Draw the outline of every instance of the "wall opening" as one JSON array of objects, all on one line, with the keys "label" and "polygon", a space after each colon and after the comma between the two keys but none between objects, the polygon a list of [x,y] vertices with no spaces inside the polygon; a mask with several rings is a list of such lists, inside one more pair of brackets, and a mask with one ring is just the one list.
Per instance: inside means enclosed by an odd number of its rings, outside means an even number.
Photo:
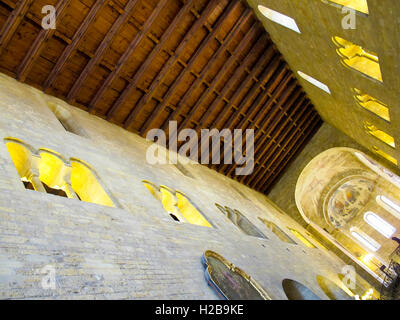
[{"label": "wall opening", "polygon": [[326,295],[332,300],[354,300],[351,295],[350,295],[332,281],[322,276],[318,275],[317,278],[317,282]]},{"label": "wall opening", "polygon": [[309,82],[315,86],[329,94],[331,94],[331,92],[328,86],[312,77],[306,74],[301,71],[298,71],[299,76],[303,78],[305,80]]},{"label": "wall opening", "polygon": [[396,232],[396,228],[379,216],[373,212],[369,211],[364,214],[364,219],[370,226],[376,230],[385,237],[389,238]]},{"label": "wall opening", "polygon": [[391,162],[397,166],[398,164],[398,160],[393,157],[380,149],[376,146],[373,146],[372,149],[376,154],[382,157]]},{"label": "wall opening", "polygon": [[270,9],[264,6],[260,5],[259,4],[258,9],[262,14],[264,16],[268,19],[274,22],[292,30],[298,33],[302,33],[301,32],[296,22],[293,18],[287,16],[279,12]]},{"label": "wall opening", "polygon": [[282,286],[285,293],[289,301],[290,300],[321,300],[321,298],[319,297],[314,293],[307,287],[301,283],[297,281],[289,279],[284,279],[282,282]]},{"label": "wall opening", "polygon": [[226,206],[224,207],[216,203],[216,207],[239,229],[244,233],[250,236],[266,239],[268,239],[265,235],[238,210],[234,209],[232,209]]},{"label": "wall opening", "polygon": [[367,133],[368,133],[374,137],[388,145],[393,148],[395,148],[396,147],[394,138],[393,137],[382,130],[379,129],[374,125],[368,122],[364,122],[364,127]]},{"label": "wall opening", "polygon": [[338,48],[337,52],[341,59],[341,63],[345,66],[360,72],[365,75],[373,79],[383,82],[383,80],[379,63],[379,58],[377,54],[367,50],[349,41],[337,36],[336,36],[331,39]]},{"label": "wall opening", "polygon": [[290,238],[286,233],[273,222],[261,217],[259,217],[259,220],[265,224],[267,228],[271,230],[281,241],[292,244],[298,244]]},{"label": "wall opening", "polygon": [[362,231],[355,227],[353,227],[349,230],[351,235],[361,246],[369,251],[371,251],[375,252],[379,250],[381,246],[381,245],[369,236]]},{"label": "wall opening", "polygon": [[53,113],[64,128],[67,131],[80,136],[88,138],[89,137],[86,131],[81,127],[73,116],[68,110],[53,102],[48,102],[48,106]]},{"label": "wall opening", "polygon": [[289,228],[288,226],[288,228],[293,235],[297,238],[304,244],[308,247],[311,248],[318,248],[313,244],[304,236],[298,231],[292,228]]},{"label": "wall opening", "polygon": [[355,94],[355,99],[360,106],[365,109],[371,112],[380,118],[384,120],[389,122],[391,121],[389,109],[387,105],[375,98],[367,94],[356,88],[353,89],[353,90]]},{"label": "wall opening", "polygon": [[213,227],[200,211],[191,201],[187,195],[180,191],[176,191],[164,185],[160,185],[159,187],[153,183],[144,179],[143,182],[145,186],[156,199],[160,201],[162,205],[165,210],[173,220],[211,228]]},{"label": "wall opening", "polygon": [[340,6],[341,7],[346,7],[357,11],[367,15],[369,14],[369,10],[367,0],[323,0],[323,2],[329,1],[327,2],[331,4],[336,4]]}]

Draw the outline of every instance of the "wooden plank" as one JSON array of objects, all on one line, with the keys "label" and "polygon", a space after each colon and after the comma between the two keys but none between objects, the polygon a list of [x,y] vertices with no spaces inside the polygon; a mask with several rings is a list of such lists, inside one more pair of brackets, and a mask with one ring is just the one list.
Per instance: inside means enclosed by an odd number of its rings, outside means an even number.
[{"label": "wooden plank", "polygon": [[[284,83],[283,87],[286,88],[285,93],[280,96],[278,104],[273,107],[272,110],[271,115],[268,119],[274,119],[274,123],[279,119],[277,115],[280,109],[281,105],[285,102],[297,85],[296,81],[293,81],[291,85],[287,87],[287,84],[293,76],[290,71],[281,83]],[[245,133],[244,127],[245,123],[254,111],[248,110],[246,116],[239,123],[237,127],[242,129]],[[236,168],[237,164],[233,165],[232,164],[227,172],[228,175],[232,173],[232,171]],[[276,99],[274,98],[279,95],[280,90],[279,89],[275,91],[276,96],[271,96],[270,100]],[[224,165],[221,169],[225,171],[228,165]],[[260,103],[256,100],[252,107],[250,109],[254,106]],[[267,127],[266,131],[268,132],[272,128]],[[245,143],[245,139],[242,140],[242,146]],[[233,138],[236,139],[236,136]]]},{"label": "wooden plank", "polygon": [[[19,66],[17,70],[16,75],[17,79],[24,82],[29,73],[33,65],[35,60],[39,57],[42,51],[49,40],[55,33],[57,29],[46,29],[48,30],[42,28],[35,40],[25,55],[23,60]],[[61,20],[65,13],[69,3],[69,0],[59,0],[55,8],[58,21],[62,21]]]},{"label": "wooden plank", "polygon": [[0,56],[3,51],[7,46],[13,37],[15,32],[24,18],[34,0],[20,0],[5,22],[0,31]]},{"label": "wooden plank", "polygon": [[[243,114],[243,111],[248,103],[250,101],[257,95],[262,93],[264,91],[260,91],[262,85],[272,79],[273,81],[277,78],[273,78],[273,75],[276,73],[279,75],[286,72],[286,67],[283,63],[277,72],[276,66],[277,68],[280,63],[279,59],[276,61],[271,63],[267,67],[260,78],[260,81],[257,85],[253,85],[252,87],[243,98],[240,103],[237,109],[228,119],[223,125],[224,129],[225,128],[231,129],[234,121],[238,118],[240,114]],[[214,168],[218,167],[219,171],[222,168],[227,168],[222,162],[218,165],[213,165],[213,169]],[[218,146],[214,146],[212,150],[213,155]],[[225,153],[221,156],[225,158]]]},{"label": "wooden plank", "polygon": [[[273,169],[276,159],[276,154],[272,161],[269,162],[269,165],[263,175],[259,176],[255,181],[251,182],[252,185],[257,186],[261,183],[262,184],[264,184],[268,176],[272,175],[273,171]],[[303,135],[298,133],[296,137],[295,135],[300,129],[303,124],[307,119],[306,116],[302,121],[300,125],[295,129],[291,137],[293,139],[288,139],[286,144],[285,147],[289,144],[293,147],[297,145],[299,140]],[[291,151],[290,146],[283,155],[285,156]],[[278,156],[284,149],[285,148],[281,148],[278,153]]]},{"label": "wooden plank", "polygon": [[[267,150],[275,140],[275,145],[271,152],[270,152],[266,158],[262,159],[258,156],[258,152],[261,147],[264,143],[265,139],[255,144],[258,146],[254,152],[255,156],[258,160],[260,165],[260,168],[265,165],[276,148],[281,144],[283,140],[292,128],[295,128],[294,124],[288,127],[283,134],[279,134],[285,127],[289,120],[288,116],[286,120],[282,127],[282,129],[278,131],[279,136],[271,137],[269,144],[266,148]],[[304,95],[298,104],[297,104],[292,113],[293,115],[301,106],[305,107],[301,111],[296,118],[298,120],[307,109],[307,106],[311,103],[307,100],[305,106],[303,105],[305,97]],[[242,180],[246,183],[251,183],[260,170],[258,167],[254,173],[254,175],[250,177],[250,176]],[[314,111],[311,107],[309,110]]]},{"label": "wooden plank", "polygon": [[[269,189],[273,182],[278,178],[280,173],[285,169],[290,161],[293,161],[297,153],[303,149],[306,142],[312,138],[317,130],[319,129],[322,123],[321,119],[314,122],[306,135],[302,136],[301,140],[296,143],[294,149],[290,153],[290,157],[289,154],[282,156],[283,162],[277,162],[274,168],[279,168],[277,172],[275,172],[273,179],[269,181],[267,180],[272,176],[268,176],[264,179],[262,191],[265,192]],[[316,114],[313,119],[320,117]]]},{"label": "wooden plank", "polygon": [[203,103],[225,75],[225,74],[232,66],[236,61],[240,66],[240,54],[248,45],[253,38],[259,31],[259,27],[258,23],[255,23],[250,30],[241,41],[237,47],[234,52],[228,59],[224,61],[224,64],[205,91],[201,95],[198,99],[195,104],[191,109],[189,113],[179,126],[179,130],[183,129],[195,114]]},{"label": "wooden plank", "polygon": [[[228,6],[218,18],[215,24],[212,29],[209,33],[201,42],[192,56],[188,59],[187,65],[173,82],[170,86],[167,91],[164,95],[162,99],[163,101],[157,105],[150,115],[145,124],[141,129],[140,132],[144,135],[146,131],[151,125],[153,121],[157,118],[159,114],[167,105],[169,101],[176,89],[180,84],[185,75],[192,69],[193,65],[206,47],[208,46],[210,41],[214,38],[219,28],[225,21],[225,20],[229,15],[240,3],[239,1],[231,1]],[[126,121],[127,124],[129,124],[139,111],[134,110],[135,114],[131,114]],[[166,74],[169,70],[165,70]]]},{"label": "wooden plank", "polygon": [[106,35],[96,50],[93,58],[89,60],[83,71],[80,74],[78,78],[75,82],[67,96],[67,100],[69,103],[73,103],[83,83],[92,71],[95,66],[99,64],[104,54],[110,46],[113,40],[117,34],[120,29],[126,24],[131,16],[133,10],[136,6],[139,0],[129,0],[124,9],[123,13],[116,19],[111,28]]},{"label": "wooden plank", "polygon": [[[237,35],[242,27],[250,18],[253,14],[252,9],[246,9],[244,13],[241,16],[239,20],[235,25],[229,32],[226,37],[222,42],[222,45],[215,51],[206,64],[203,68],[200,75],[185,93],[179,102],[175,110],[171,113],[166,122],[168,124],[169,121],[176,119],[186,105],[187,101],[190,97],[194,91],[204,80],[208,72],[212,67],[219,57],[226,49],[228,45]],[[166,129],[166,124],[165,127],[162,129]]]},{"label": "wooden plank", "polygon": [[61,55],[58,59],[55,65],[52,69],[49,75],[43,84],[43,88],[45,92],[49,89],[64,66],[68,59],[83,39],[85,33],[91,24],[96,19],[97,15],[107,0],[97,0],[90,9],[88,14],[80,25],[78,29],[73,36],[72,41],[63,51]]},{"label": "wooden plank", "polygon": [[[250,50],[243,61],[235,70],[233,75],[229,79],[218,96],[214,100],[205,113],[204,113],[199,121],[199,127],[204,126],[208,119],[211,114],[222,100],[227,100],[226,95],[232,87],[238,80],[241,75],[250,67],[249,64],[254,56],[258,55],[260,48],[264,48],[264,43],[269,39],[267,35],[263,34],[261,38],[257,40],[257,41],[254,47],[250,49]],[[215,127],[213,122],[209,127]]]},{"label": "wooden plank", "polygon": [[89,113],[93,113],[97,104],[105,92],[110,86],[114,80],[121,71],[129,59],[132,54],[149,31],[153,24],[157,19],[160,14],[164,9],[165,6],[168,5],[168,0],[162,0],[157,3],[155,8],[152,12],[149,17],[144,24],[142,29],[138,33],[130,43],[127,49],[118,61],[116,66],[114,70],[108,75],[106,79],[96,93],[89,104],[88,109]]},{"label": "wooden plank", "polygon": [[135,73],[129,84],[126,87],[108,111],[106,116],[107,120],[111,119],[115,113],[126,100],[130,96],[131,92],[135,89],[139,81],[145,73],[151,63],[165,45],[167,41],[175,30],[175,29],[185,15],[189,13],[193,6],[194,5],[193,0],[189,0],[179,11],[163,34],[159,42],[153,49],[150,54]]},{"label": "wooden plank", "polygon": [[[159,86],[163,81],[170,70],[177,61],[181,59],[181,56],[188,43],[193,36],[199,29],[206,22],[210,14],[215,8],[218,2],[214,1],[209,1],[209,2],[205,9],[202,11],[201,15],[191,27],[185,35],[183,39],[179,44],[175,51],[174,55],[169,58],[157,75],[152,81],[149,87],[149,91],[140,98],[127,118],[128,123],[132,117],[134,120],[144,107],[154,96]],[[149,127],[153,123],[154,118],[150,115],[140,129],[140,134],[144,135]],[[160,104],[158,104],[155,109],[153,109],[152,113],[158,113],[158,111]]]}]

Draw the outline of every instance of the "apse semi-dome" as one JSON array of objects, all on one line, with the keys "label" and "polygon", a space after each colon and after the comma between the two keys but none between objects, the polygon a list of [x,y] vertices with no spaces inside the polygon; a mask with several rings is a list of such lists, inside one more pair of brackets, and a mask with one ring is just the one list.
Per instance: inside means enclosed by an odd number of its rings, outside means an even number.
[{"label": "apse semi-dome", "polygon": [[369,201],[378,175],[359,160],[358,153],[364,157],[369,158],[357,150],[349,148],[333,148],[323,152],[314,158],[303,170],[297,182],[295,194],[296,203],[299,210],[304,219],[309,223],[312,221],[322,228],[341,227],[347,223],[363,210]]}]

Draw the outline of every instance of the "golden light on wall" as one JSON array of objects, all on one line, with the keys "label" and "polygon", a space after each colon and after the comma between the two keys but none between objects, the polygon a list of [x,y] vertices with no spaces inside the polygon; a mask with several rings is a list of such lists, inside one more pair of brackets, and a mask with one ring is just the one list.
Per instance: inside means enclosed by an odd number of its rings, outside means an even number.
[{"label": "golden light on wall", "polygon": [[372,150],[377,154],[382,157],[396,165],[398,165],[398,163],[397,159],[396,159],[380,149],[378,147],[374,146],[373,146]]},{"label": "golden light on wall", "polygon": [[295,236],[304,244],[308,247],[311,248],[316,248],[316,246],[314,245],[304,237],[301,233],[296,230],[292,228],[288,228],[292,233]]},{"label": "golden light on wall", "polygon": [[5,139],[6,146],[9,153],[16,169],[18,173],[21,178],[27,178],[27,175],[29,175],[29,171],[31,167],[32,156],[32,152],[28,148],[24,146],[22,141],[19,141],[15,139]]},{"label": "golden light on wall", "polygon": [[263,218],[259,217],[259,220],[264,223],[266,227],[270,229],[281,241],[288,243],[296,244],[287,234],[273,222]]},{"label": "golden light on wall", "polygon": [[396,147],[394,138],[393,137],[382,130],[379,129],[375,126],[368,122],[364,122],[364,127],[367,132],[371,135],[388,145],[394,148]]},{"label": "golden light on wall", "polygon": [[194,206],[186,196],[181,192],[177,191],[176,196],[178,200],[178,207],[180,212],[187,221],[188,222],[192,224],[204,226],[208,227],[212,227],[211,225],[203,216]]},{"label": "golden light on wall", "polygon": [[379,117],[389,122],[391,121],[389,109],[387,105],[375,98],[367,94],[356,88],[352,89],[355,93],[355,99],[360,106],[365,109],[373,113]]},{"label": "golden light on wall", "polygon": [[338,48],[336,51],[341,58],[341,63],[345,66],[358,71],[364,74],[373,79],[383,82],[382,74],[379,63],[379,59],[377,54],[367,50],[362,47],[340,37],[336,36],[331,39]]},{"label": "golden light on wall", "polygon": [[89,165],[80,160],[76,159],[71,159],[71,164],[72,168],[71,175],[71,185],[73,189],[78,195],[81,200],[111,207],[115,207],[114,203],[109,196],[105,191],[98,180],[94,171]]},{"label": "golden light on wall", "polygon": [[153,183],[144,179],[143,182],[145,186],[155,198],[161,202],[163,207],[165,211],[169,213],[172,218],[181,222],[186,222],[191,224],[203,226],[208,227],[213,227],[202,214],[192,203],[188,197],[182,192],[173,190],[167,186],[163,185],[157,186]]},{"label": "golden light on wall", "polygon": [[337,4],[345,7],[350,8],[365,14],[369,14],[369,12],[367,0],[328,0],[329,2]]}]

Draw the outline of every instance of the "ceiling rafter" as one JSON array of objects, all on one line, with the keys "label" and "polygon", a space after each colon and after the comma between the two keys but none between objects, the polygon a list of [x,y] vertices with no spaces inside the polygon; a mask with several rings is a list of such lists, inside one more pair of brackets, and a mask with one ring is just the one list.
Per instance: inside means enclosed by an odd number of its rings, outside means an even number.
[{"label": "ceiling rafter", "polygon": [[158,44],[154,48],[144,62],[136,72],[131,81],[119,96],[118,98],[112,106],[108,111],[106,117],[109,121],[118,109],[126,100],[129,96],[132,91],[136,88],[138,82],[145,73],[150,64],[154,61],[153,60],[159,53],[164,46],[171,35],[174,31],[178,24],[187,13],[192,9],[194,0],[189,0],[180,10],[163,34]]},{"label": "ceiling rafter", "polygon": [[[240,3],[232,1],[229,4],[227,8],[218,18],[214,26],[212,26],[208,34],[202,41],[188,61],[186,66],[183,70],[170,86],[167,91],[162,98],[163,102],[159,103],[150,115],[144,126],[139,130],[143,135],[147,129],[151,126],[152,122],[166,106],[176,89],[179,85],[184,77],[188,72],[192,70],[193,66],[197,59],[203,51],[209,44],[209,43],[215,36],[220,27],[226,20],[229,15]],[[129,126],[129,125],[133,120],[140,110],[138,108],[138,111],[134,110],[134,112],[129,115],[124,124]],[[208,17],[208,13],[206,13],[202,16]],[[185,39],[186,41],[191,40],[189,39]]]},{"label": "ceiling rafter", "polygon": [[78,78],[75,82],[67,96],[68,103],[73,103],[75,98],[79,91],[83,83],[92,71],[95,66],[99,64],[104,54],[109,48],[113,40],[117,34],[120,29],[126,24],[131,16],[132,11],[136,6],[139,0],[129,0],[124,9],[123,13],[116,19],[111,28],[107,33],[103,40],[98,47],[95,52],[93,58],[89,60],[83,71],[80,74]]},{"label": "ceiling rafter", "polygon": [[118,75],[140,43],[150,30],[153,24],[157,19],[160,14],[169,1],[167,0],[159,1],[141,29],[130,43],[127,49],[118,61],[115,69],[111,72],[98,90],[93,98],[89,104],[88,108],[89,112],[93,112],[97,104],[106,91],[107,91],[114,80]]},{"label": "ceiling rafter", "polygon": [[63,51],[61,55],[58,59],[44,83],[43,88],[46,92],[50,88],[58,75],[64,66],[69,57],[73,54],[79,44],[83,41],[84,35],[87,30],[95,20],[100,10],[103,6],[108,0],[97,0],[90,9],[87,15],[80,25],[78,29],[74,34],[72,41]]}]

